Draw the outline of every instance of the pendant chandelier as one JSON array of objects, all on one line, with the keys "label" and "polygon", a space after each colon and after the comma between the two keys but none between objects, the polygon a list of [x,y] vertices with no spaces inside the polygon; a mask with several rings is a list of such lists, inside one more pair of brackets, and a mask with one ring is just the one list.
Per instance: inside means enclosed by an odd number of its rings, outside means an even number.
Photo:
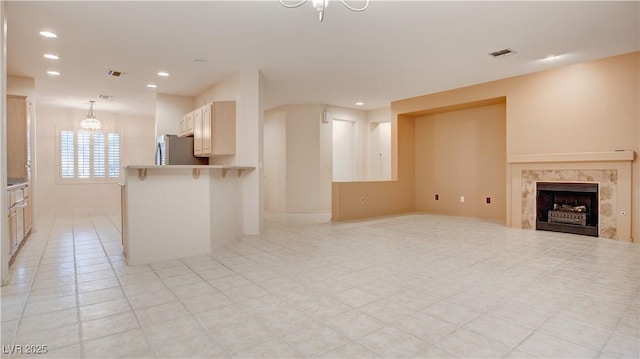
[{"label": "pendant chandelier", "polygon": [[96,117],[93,112],[93,104],[96,102],[92,100],[88,102],[90,102],[90,106],[89,111],[85,119],[81,121],[80,125],[82,129],[93,130],[98,130],[102,128],[102,124]]},{"label": "pendant chandelier", "polygon": [[[329,0],[311,0],[312,4],[318,13],[320,23],[323,22],[324,15],[325,11],[329,4]],[[348,4],[346,0],[340,0],[343,5],[348,9],[355,12],[361,12],[365,10],[369,4],[369,0],[365,0],[365,4],[359,8],[354,7]],[[288,3],[283,0],[279,0],[281,5],[287,8],[295,8],[300,6],[304,4],[307,0],[302,0],[298,2],[294,3]]]}]

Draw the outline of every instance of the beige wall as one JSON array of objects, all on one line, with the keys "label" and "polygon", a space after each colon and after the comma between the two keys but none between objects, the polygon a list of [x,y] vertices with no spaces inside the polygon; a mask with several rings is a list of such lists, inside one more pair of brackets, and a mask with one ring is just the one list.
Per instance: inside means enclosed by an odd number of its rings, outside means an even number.
[{"label": "beige wall", "polygon": [[286,165],[286,112],[268,112],[265,114],[264,131],[264,181],[265,209],[280,212],[287,212],[287,207],[286,200],[287,196]]},{"label": "beige wall", "polygon": [[166,134],[172,134],[177,135],[179,132],[179,121],[182,116],[189,112],[193,111],[196,108],[193,97],[188,97],[164,94],[156,94],[156,100],[155,123],[155,132],[156,136]]},{"label": "beige wall", "polygon": [[[85,110],[66,109],[38,106],[38,126],[36,136],[38,161],[37,165],[38,177],[35,184],[35,188],[38,194],[38,214],[60,210],[106,208],[116,209],[120,207],[120,190],[116,183],[100,184],[62,184],[57,182],[57,129],[77,127],[86,114]],[[105,131],[118,131],[122,137],[122,165],[135,164],[154,164],[154,118],[116,114],[108,112],[97,112],[97,116],[103,123]]]},{"label": "beige wall", "polygon": [[[392,103],[392,118],[402,114],[439,109],[502,97],[506,97],[506,113],[507,155],[609,151],[624,149],[640,151],[639,123],[640,109],[638,103],[640,96],[640,52],[627,54],[516,77],[403,100]],[[393,168],[399,181],[382,184],[376,189],[376,193],[386,190],[404,194],[409,192],[402,181],[413,177],[413,165],[406,166],[402,151],[394,145],[392,149],[398,156]],[[334,203],[334,217],[338,219],[361,218],[367,216],[389,214],[388,205],[365,211],[355,206],[348,200]],[[640,236],[640,172],[639,161],[636,155],[633,165],[633,179],[632,209],[628,215],[632,215],[632,236],[636,241]],[[345,189],[356,191],[360,188],[369,188],[371,184],[352,183],[335,185],[333,189],[342,194]],[[404,196],[392,196],[395,208],[410,207],[416,198]],[[511,225],[510,201],[519,201],[507,195],[507,224]],[[511,193],[510,178],[507,174],[507,194]]]},{"label": "beige wall", "polygon": [[242,210],[243,214],[242,223],[243,233],[247,235],[259,235],[263,224],[263,146],[263,140],[264,136],[262,99],[263,95],[263,76],[258,70],[246,70],[214,85],[195,97],[194,104],[199,106],[215,101],[236,101],[236,155],[230,156],[214,156],[210,158],[210,164],[231,165],[254,167],[256,169],[243,174],[242,192]]},{"label": "beige wall", "polygon": [[388,107],[367,112],[367,116],[369,124],[368,142],[366,155],[367,167],[366,165],[367,173],[365,179],[370,181],[375,180],[391,180],[391,116],[390,109]]},{"label": "beige wall", "polygon": [[[506,111],[505,104],[497,104],[441,113],[415,118],[416,211],[473,217],[506,222]],[[466,198],[464,203],[459,200],[462,195]],[[486,203],[486,197],[490,197],[490,204]],[[440,199],[435,200],[436,193]]]}]

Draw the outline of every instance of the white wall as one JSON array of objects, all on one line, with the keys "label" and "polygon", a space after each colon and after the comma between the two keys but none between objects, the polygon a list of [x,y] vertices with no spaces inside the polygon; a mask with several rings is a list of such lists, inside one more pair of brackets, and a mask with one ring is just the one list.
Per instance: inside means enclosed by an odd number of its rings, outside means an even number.
[{"label": "white wall", "polygon": [[268,112],[265,114],[264,129],[264,185],[265,209],[280,212],[286,212],[287,208],[286,203],[287,190],[286,173],[286,112]]},{"label": "white wall", "polygon": [[185,114],[196,109],[194,98],[188,97],[164,94],[158,93],[156,99],[155,126],[155,132],[156,136],[166,134],[178,134],[179,130],[179,119]]},{"label": "white wall", "polygon": [[[78,127],[80,122],[86,114],[84,110],[80,110],[42,106],[38,106],[38,127],[36,132],[37,152],[38,160],[37,165],[38,177],[35,183],[35,189],[38,194],[38,214],[59,210],[78,209],[110,208],[115,209],[120,207],[120,191],[116,183],[100,184],[57,184],[57,137],[58,129]],[[122,154],[121,165],[144,164],[154,164],[154,157],[155,141],[154,118],[124,115],[113,113],[96,111],[97,118],[103,123],[105,131],[118,131],[122,137]]]},{"label": "white wall", "polygon": [[[365,158],[368,131],[367,112],[318,104],[288,105],[266,111],[265,146],[269,145],[269,149],[265,149],[265,172],[267,176],[265,187],[265,195],[268,199],[268,209],[279,211],[308,213],[329,211],[331,207],[331,196],[333,140],[332,142],[333,119],[341,119],[355,122],[356,137],[354,146],[356,154],[356,175],[358,180],[365,179],[367,162]],[[278,122],[285,121],[284,131]],[[281,151],[286,151],[284,164]],[[326,122],[324,122],[323,112],[327,112]],[[282,147],[282,136],[284,136],[286,144]],[[283,178],[277,176],[277,172],[285,174]],[[275,144],[278,148],[271,148]]]},{"label": "white wall", "polygon": [[221,164],[256,167],[254,171],[246,172],[243,176],[242,196],[243,210],[243,234],[252,235],[259,234],[263,225],[263,207],[262,188],[263,176],[262,172],[263,154],[263,130],[262,89],[262,74],[257,70],[248,70],[219,83],[206,90],[195,98],[195,104],[204,104],[216,101],[236,101],[236,156],[215,156],[210,158],[210,164]]},{"label": "white wall", "polygon": [[367,170],[366,180],[391,180],[391,119],[390,108],[384,108],[367,112],[369,122],[368,145],[366,152]]},{"label": "white wall", "polygon": [[[6,113],[6,88],[7,84],[6,71],[6,18],[5,1],[0,1],[0,188],[6,188],[7,174],[6,139],[7,128]],[[0,244],[0,281],[3,286],[7,284],[9,269],[9,259],[6,254],[9,250],[8,228],[4,219],[7,218],[7,209],[5,205],[0,205]],[[7,203],[7,192],[3,190],[0,193],[0,203],[3,204]]]}]

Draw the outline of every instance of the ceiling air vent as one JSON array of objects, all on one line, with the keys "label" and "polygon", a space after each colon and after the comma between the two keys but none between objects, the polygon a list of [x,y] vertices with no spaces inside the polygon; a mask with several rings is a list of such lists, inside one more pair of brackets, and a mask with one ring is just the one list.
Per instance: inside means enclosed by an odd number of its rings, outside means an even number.
[{"label": "ceiling air vent", "polygon": [[106,74],[115,77],[121,77],[125,75],[127,73],[125,72],[113,70],[108,70],[107,69]]},{"label": "ceiling air vent", "polygon": [[98,97],[101,99],[105,100],[109,100],[113,98],[114,97],[110,95],[100,94]]},{"label": "ceiling air vent", "polygon": [[496,58],[498,58],[514,54],[516,52],[509,48],[505,49],[504,49],[489,53],[492,56]]}]

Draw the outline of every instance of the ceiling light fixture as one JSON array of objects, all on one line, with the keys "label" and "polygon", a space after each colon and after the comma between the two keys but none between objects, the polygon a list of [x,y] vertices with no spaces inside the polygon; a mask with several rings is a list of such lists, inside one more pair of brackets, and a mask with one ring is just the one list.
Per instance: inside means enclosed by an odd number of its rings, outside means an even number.
[{"label": "ceiling light fixture", "polygon": [[59,56],[54,54],[44,54],[44,58],[55,60],[58,60],[59,58]]},{"label": "ceiling light fixture", "polygon": [[158,76],[167,77],[170,75],[168,72],[161,72],[163,71],[159,72],[158,73],[157,72]]},{"label": "ceiling light fixture", "polygon": [[550,61],[555,60],[561,57],[563,55],[559,55],[553,54],[551,55],[549,55],[543,58],[543,60]]},{"label": "ceiling light fixture", "polygon": [[44,37],[49,38],[57,38],[57,34],[54,33],[49,31],[41,31],[39,34]]},{"label": "ceiling light fixture", "polygon": [[93,112],[93,104],[96,102],[93,100],[90,101],[90,108],[88,113],[85,119],[81,121],[80,125],[82,129],[91,130],[98,130],[102,128],[102,124],[96,117]]},{"label": "ceiling light fixture", "polygon": [[358,101],[360,102],[356,102],[355,105],[358,106],[363,106],[364,104],[364,102]]},{"label": "ceiling light fixture", "polygon": [[54,76],[59,76],[60,74],[61,73],[57,71],[53,71],[49,70],[51,71],[47,71],[47,74]]},{"label": "ceiling light fixture", "polygon": [[157,85],[153,84],[147,84],[147,86],[146,84],[147,88],[157,88]]},{"label": "ceiling light fixture", "polygon": [[[318,13],[320,23],[323,22],[325,10],[329,4],[329,0],[311,0],[313,6]],[[365,4],[361,8],[357,8],[350,5],[348,3],[346,0],[340,0],[343,5],[348,9],[355,12],[361,12],[367,9],[369,5],[369,0],[365,0]],[[283,0],[279,0],[281,5],[287,8],[295,8],[300,6],[304,4],[307,0],[302,0],[292,4],[288,3]]]}]

